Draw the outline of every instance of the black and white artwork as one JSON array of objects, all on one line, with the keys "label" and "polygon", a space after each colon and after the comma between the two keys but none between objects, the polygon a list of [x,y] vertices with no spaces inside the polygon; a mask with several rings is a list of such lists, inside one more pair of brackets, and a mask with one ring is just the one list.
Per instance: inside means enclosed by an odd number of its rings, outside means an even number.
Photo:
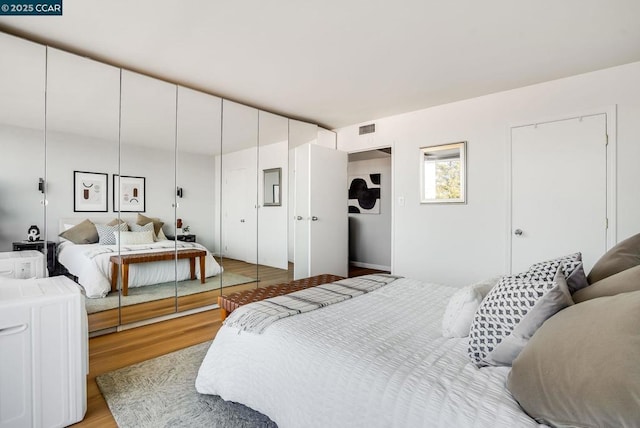
[{"label": "black and white artwork", "polygon": [[108,174],[104,173],[98,173],[82,171],[74,171],[74,212],[107,212],[107,200],[108,186],[107,182]]},{"label": "black and white artwork", "polygon": [[381,174],[378,173],[355,176],[349,176],[349,182],[348,197],[349,201],[348,212],[351,214],[380,214],[380,194]]}]

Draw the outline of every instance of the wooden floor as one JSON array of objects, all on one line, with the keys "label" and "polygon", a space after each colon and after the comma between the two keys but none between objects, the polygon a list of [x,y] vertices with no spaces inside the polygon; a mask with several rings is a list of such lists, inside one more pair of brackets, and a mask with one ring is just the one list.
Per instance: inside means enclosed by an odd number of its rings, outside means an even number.
[{"label": "wooden floor", "polygon": [[[89,340],[89,374],[87,380],[87,412],[83,421],[72,426],[77,427],[118,427],[105,401],[100,392],[95,379],[98,375],[166,354],[184,348],[213,339],[221,325],[219,310],[216,309],[127,330],[95,337]],[[350,277],[373,273],[382,272],[376,270],[352,267],[349,273]],[[283,281],[274,279],[260,281],[258,285],[263,286],[272,280],[275,284]]]}]

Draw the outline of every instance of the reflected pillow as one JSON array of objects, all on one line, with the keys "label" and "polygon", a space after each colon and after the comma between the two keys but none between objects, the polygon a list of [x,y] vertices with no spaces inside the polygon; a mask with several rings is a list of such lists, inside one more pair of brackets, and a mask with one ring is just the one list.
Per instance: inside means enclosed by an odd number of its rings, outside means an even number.
[{"label": "reflected pillow", "polygon": [[146,231],[122,231],[118,234],[114,234],[116,242],[116,245],[133,245],[152,244],[154,241],[154,235],[153,230],[148,230]]},{"label": "reflected pillow", "polygon": [[116,245],[116,233],[123,231],[128,231],[128,225],[125,223],[121,223],[113,226],[104,224],[95,224],[99,237],[99,244],[104,245]]},{"label": "reflected pillow", "polygon": [[148,224],[149,222],[153,222],[154,228],[154,232],[156,236],[159,236],[160,230],[161,230],[164,223],[157,218],[151,218],[138,213],[137,216],[136,224],[142,226]]},{"label": "reflected pillow", "polygon": [[140,232],[151,231],[153,237],[155,234],[153,221],[148,223],[144,225],[132,224],[130,226],[130,230],[134,232]]},{"label": "reflected pillow", "polygon": [[495,277],[484,281],[464,287],[453,294],[449,301],[444,313],[442,321],[442,335],[445,337],[464,337],[468,336],[470,328],[474,315],[482,300],[497,283],[500,277]]},{"label": "reflected pillow", "polygon": [[640,365],[638,361],[640,350],[640,291],[609,297],[597,298],[569,307],[547,320],[535,334],[514,362],[507,381],[508,388],[524,410],[538,422],[556,426],[605,427],[636,427],[640,425]]},{"label": "reflected pillow", "polygon": [[76,244],[89,244],[99,242],[99,236],[95,225],[87,219],[57,235]]},{"label": "reflected pillow", "polygon": [[499,282],[487,295],[476,312],[470,329],[468,353],[473,363],[478,367],[489,366],[509,366],[538,328],[550,317],[560,310],[573,304],[562,270],[559,266],[553,279],[549,281],[540,281],[511,276],[502,277]]},{"label": "reflected pillow", "polygon": [[638,265],[640,265],[640,233],[633,236],[622,241],[616,245],[607,252],[595,263],[588,276],[589,283],[593,284],[605,278]]},{"label": "reflected pillow", "polygon": [[119,223],[126,223],[125,221],[121,219],[116,218],[110,221],[111,222],[106,223],[107,225],[114,226],[118,224]]}]

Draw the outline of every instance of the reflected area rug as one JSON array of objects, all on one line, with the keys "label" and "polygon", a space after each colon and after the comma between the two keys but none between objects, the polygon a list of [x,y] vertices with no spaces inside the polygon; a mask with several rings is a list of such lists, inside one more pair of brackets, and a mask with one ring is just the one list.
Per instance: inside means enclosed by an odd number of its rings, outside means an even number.
[{"label": "reflected area rug", "polygon": [[[189,295],[221,288],[221,282],[223,287],[226,287],[248,283],[256,281],[257,279],[231,272],[223,271],[222,275],[219,275],[207,278],[205,284],[201,284],[199,279],[182,281],[177,283],[178,291],[178,296]],[[152,285],[139,287],[129,288],[128,296],[123,296],[122,302],[123,306],[127,306],[171,297],[175,295],[174,281]],[[85,298],[85,305],[88,314],[116,308],[119,306],[119,293],[110,293],[104,298],[93,299]]]},{"label": "reflected area rug", "polygon": [[163,427],[201,427],[250,428],[262,427],[277,428],[277,425],[266,416],[238,403],[224,401],[219,396],[201,395],[195,389],[195,381],[198,370],[211,342],[207,342],[98,376],[96,381],[117,423],[120,428]]}]

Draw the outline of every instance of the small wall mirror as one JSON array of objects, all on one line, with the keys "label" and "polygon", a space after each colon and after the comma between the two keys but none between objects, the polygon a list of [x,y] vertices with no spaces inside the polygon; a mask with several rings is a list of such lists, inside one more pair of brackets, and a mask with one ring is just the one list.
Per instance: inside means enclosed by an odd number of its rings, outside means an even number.
[{"label": "small wall mirror", "polygon": [[263,172],[264,194],[263,206],[281,206],[281,198],[280,194],[281,188],[281,168],[264,169]]},{"label": "small wall mirror", "polygon": [[421,203],[466,203],[466,141],[457,143],[421,148]]}]

